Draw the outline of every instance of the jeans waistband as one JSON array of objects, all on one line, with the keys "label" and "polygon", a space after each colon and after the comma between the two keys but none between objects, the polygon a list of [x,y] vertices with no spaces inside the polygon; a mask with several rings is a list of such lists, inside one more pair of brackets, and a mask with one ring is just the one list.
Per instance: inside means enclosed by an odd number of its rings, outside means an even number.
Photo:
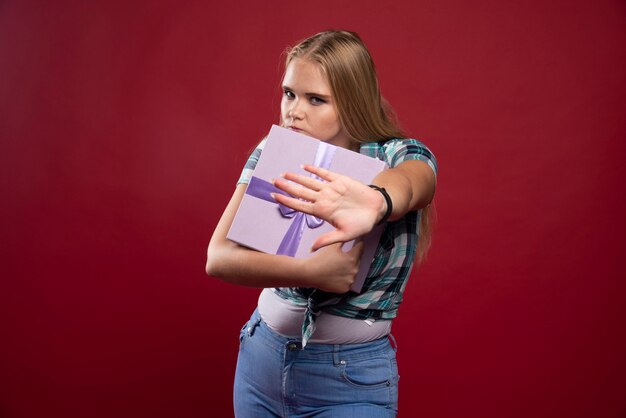
[{"label": "jeans waistband", "polygon": [[297,351],[301,352],[300,356],[311,356],[317,359],[326,355],[334,357],[341,352],[343,357],[348,356],[355,358],[372,356],[378,352],[383,353],[391,348],[397,352],[397,345],[392,334],[366,343],[346,344],[332,344],[308,343],[305,349],[302,349],[301,339],[286,337],[275,332],[264,323],[256,308],[242,332],[247,332],[248,337],[262,339],[265,344],[277,350]]}]

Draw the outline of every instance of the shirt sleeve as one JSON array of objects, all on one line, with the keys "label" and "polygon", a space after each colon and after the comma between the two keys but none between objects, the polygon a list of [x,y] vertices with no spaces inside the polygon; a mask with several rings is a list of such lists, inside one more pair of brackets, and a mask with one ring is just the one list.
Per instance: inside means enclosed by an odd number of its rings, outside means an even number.
[{"label": "shirt sleeve", "polygon": [[378,155],[386,162],[390,168],[394,168],[403,162],[410,160],[417,160],[425,162],[433,171],[436,177],[438,171],[438,167],[436,159],[433,153],[420,141],[413,139],[393,139],[385,143],[382,148],[382,155]]},{"label": "shirt sleeve", "polygon": [[239,179],[236,185],[243,184],[248,184],[251,178],[255,168],[263,149],[265,145],[266,139],[263,139],[257,146],[251,154],[248,159],[243,169]]}]

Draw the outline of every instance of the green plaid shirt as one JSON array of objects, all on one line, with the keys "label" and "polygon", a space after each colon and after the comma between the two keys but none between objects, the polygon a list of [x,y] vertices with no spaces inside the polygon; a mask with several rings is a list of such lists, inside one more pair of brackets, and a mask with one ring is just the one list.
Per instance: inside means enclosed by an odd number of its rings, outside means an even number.
[{"label": "green plaid shirt", "polygon": [[[335,294],[307,288],[275,288],[274,291],[281,297],[306,308],[302,334],[304,346],[314,331],[316,317],[322,312],[355,319],[395,319],[409,277],[414,263],[418,239],[418,228],[421,210],[408,212],[403,218],[387,223],[384,229],[372,263],[360,294],[349,292],[342,294]],[[408,160],[419,160],[429,164],[436,176],[438,168],[435,157],[423,143],[414,139],[394,139],[384,142],[374,142],[361,144],[360,153],[384,161],[391,169]],[[248,183],[265,143],[263,140],[248,159],[238,183]]]}]

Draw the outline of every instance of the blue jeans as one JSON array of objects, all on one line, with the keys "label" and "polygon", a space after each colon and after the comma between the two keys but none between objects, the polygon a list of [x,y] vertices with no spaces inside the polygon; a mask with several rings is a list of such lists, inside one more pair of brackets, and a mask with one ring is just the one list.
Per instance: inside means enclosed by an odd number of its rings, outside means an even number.
[{"label": "blue jeans", "polygon": [[261,417],[339,417],[344,418],[395,417],[397,413],[398,377],[395,350],[387,337],[366,343],[337,345],[309,343],[303,350],[299,340],[285,337],[272,331],[261,319],[256,309],[251,318],[242,329],[240,335],[240,346],[234,385],[234,409],[236,418]]}]

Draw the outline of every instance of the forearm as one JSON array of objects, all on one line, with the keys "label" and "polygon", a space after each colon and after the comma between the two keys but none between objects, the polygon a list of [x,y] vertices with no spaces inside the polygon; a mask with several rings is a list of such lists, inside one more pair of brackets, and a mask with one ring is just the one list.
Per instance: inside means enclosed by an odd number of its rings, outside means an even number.
[{"label": "forearm", "polygon": [[[385,188],[391,199],[392,203],[392,210],[389,220],[396,220],[404,216],[407,212],[425,207],[432,201],[435,189],[435,178],[434,174],[428,165],[420,161],[407,161],[396,167],[382,172],[373,180],[373,184],[380,187]],[[381,212],[379,215],[379,220],[384,215],[387,206],[381,195]]]},{"label": "forearm", "polygon": [[208,247],[206,270],[207,274],[235,284],[253,287],[315,287],[315,283],[307,275],[305,260],[284,256],[272,255],[248,249],[232,242],[217,244],[212,242]]}]

